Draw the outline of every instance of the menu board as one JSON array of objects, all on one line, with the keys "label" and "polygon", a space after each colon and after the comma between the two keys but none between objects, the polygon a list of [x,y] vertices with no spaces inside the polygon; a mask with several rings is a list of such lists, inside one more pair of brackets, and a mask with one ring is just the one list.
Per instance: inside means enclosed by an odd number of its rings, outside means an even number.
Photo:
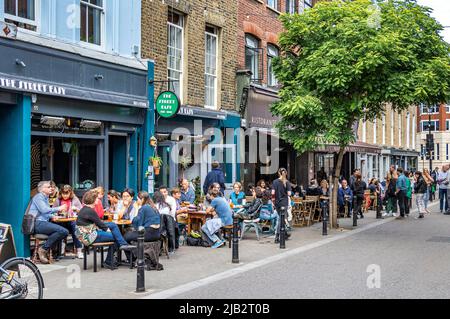
[{"label": "menu board", "polygon": [[0,244],[0,265],[6,260],[17,256],[16,250],[13,233],[11,225],[7,224],[4,224],[0,223],[0,239],[7,239],[7,242],[3,244]]}]

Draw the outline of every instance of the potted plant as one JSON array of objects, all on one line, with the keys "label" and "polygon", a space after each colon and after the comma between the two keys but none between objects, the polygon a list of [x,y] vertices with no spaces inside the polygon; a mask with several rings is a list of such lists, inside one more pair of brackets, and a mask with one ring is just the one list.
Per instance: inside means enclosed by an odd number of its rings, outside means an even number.
[{"label": "potted plant", "polygon": [[184,180],[184,171],[191,166],[192,162],[192,159],[190,155],[183,155],[179,157],[179,164],[181,168],[182,173],[182,177]]},{"label": "potted plant", "polygon": [[157,155],[155,156],[151,156],[149,160],[154,169],[154,173],[155,175],[159,175],[160,171],[160,167],[162,164],[162,159]]}]

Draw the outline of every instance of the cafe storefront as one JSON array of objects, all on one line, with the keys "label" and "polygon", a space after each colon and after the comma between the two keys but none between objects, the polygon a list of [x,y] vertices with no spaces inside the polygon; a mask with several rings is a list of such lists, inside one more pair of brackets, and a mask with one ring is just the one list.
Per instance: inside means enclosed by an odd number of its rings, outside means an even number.
[{"label": "cafe storefront", "polygon": [[70,184],[79,196],[95,186],[121,191],[126,187],[137,189],[142,180],[143,162],[144,132],[149,124],[145,122],[148,107],[147,92],[147,71],[142,64],[135,62],[132,66],[110,63],[24,42],[4,39],[0,44],[0,54],[5,58],[0,60],[0,142],[4,149],[0,155],[0,179],[8,183],[9,191],[0,196],[4,208],[0,214],[0,221],[13,225],[17,246],[20,254],[26,254],[28,246],[20,232],[22,217],[31,195],[35,193],[39,180],[53,180],[57,185]]}]

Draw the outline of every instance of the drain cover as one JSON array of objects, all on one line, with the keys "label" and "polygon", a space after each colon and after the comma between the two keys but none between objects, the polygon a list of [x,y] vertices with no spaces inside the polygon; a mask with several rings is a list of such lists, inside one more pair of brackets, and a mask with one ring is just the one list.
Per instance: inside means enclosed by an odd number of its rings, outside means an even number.
[{"label": "drain cover", "polygon": [[441,237],[435,236],[437,237],[431,237],[431,238],[426,241],[428,242],[437,242],[446,243],[450,243],[450,237]]}]

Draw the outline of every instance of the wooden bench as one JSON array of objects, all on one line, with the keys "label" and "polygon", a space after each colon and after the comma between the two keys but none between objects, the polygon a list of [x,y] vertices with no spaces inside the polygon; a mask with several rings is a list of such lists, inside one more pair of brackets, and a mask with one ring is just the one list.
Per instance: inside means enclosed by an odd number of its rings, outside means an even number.
[{"label": "wooden bench", "polygon": [[103,242],[101,243],[94,243],[89,246],[84,246],[83,251],[84,258],[83,265],[84,270],[87,270],[87,256],[91,247],[93,250],[93,254],[94,272],[97,272],[97,253],[100,252],[101,256],[101,268],[104,268],[104,247],[108,247],[109,250],[115,243],[113,242]]}]

